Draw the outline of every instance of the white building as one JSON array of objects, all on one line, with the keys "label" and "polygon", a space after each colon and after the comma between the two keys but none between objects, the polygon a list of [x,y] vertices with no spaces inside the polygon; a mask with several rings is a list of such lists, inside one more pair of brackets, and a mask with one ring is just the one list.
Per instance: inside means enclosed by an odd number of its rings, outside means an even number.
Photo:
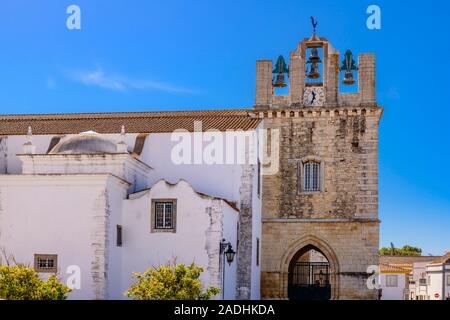
[{"label": "white building", "polygon": [[426,271],[428,278],[428,284],[429,300],[450,300],[450,252],[447,252],[444,256],[439,259],[434,260],[434,261],[426,266]]},{"label": "white building", "polygon": [[[77,271],[81,272],[81,288],[70,292],[69,299],[124,299],[123,293],[132,283],[132,273],[145,271],[149,267],[165,264],[176,258],[177,263],[195,263],[205,268],[201,278],[204,287],[211,285],[221,288],[225,299],[260,299],[260,268],[259,263],[261,228],[259,162],[220,161],[220,155],[230,144],[217,143],[215,151],[203,141],[216,142],[229,130],[243,130],[234,136],[238,138],[255,137],[254,143],[258,145],[257,130],[261,127],[260,120],[249,117],[246,110],[53,115],[0,116],[0,248],[16,261],[33,266],[43,275],[56,272],[62,281],[72,281]],[[232,264],[225,263],[220,247],[223,238],[237,252]],[[184,146],[189,146],[180,153],[180,140],[173,139],[172,131],[184,128]],[[178,164],[180,155],[185,158],[191,154],[193,163]],[[251,147],[237,150],[250,158]],[[204,132],[216,128],[216,133]]]},{"label": "white building", "polygon": [[411,271],[400,267],[393,266],[388,264],[380,264],[380,283],[381,287],[380,298],[382,300],[405,300],[408,293],[408,276]]},{"label": "white building", "polygon": [[381,300],[443,300],[450,299],[450,251],[443,256],[380,256],[380,274],[381,296]]}]

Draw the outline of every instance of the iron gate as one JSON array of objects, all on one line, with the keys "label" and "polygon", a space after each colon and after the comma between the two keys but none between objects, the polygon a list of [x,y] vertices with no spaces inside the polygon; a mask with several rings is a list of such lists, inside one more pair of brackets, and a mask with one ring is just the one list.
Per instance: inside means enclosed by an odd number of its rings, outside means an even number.
[{"label": "iron gate", "polygon": [[330,268],[329,263],[298,262],[291,265],[289,276],[288,295],[290,300],[327,300],[331,299]]}]

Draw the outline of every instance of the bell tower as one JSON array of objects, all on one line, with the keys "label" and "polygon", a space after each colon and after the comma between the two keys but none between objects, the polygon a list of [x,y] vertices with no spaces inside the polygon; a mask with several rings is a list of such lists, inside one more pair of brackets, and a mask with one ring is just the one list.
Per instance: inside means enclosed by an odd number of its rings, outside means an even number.
[{"label": "bell tower", "polygon": [[[273,69],[272,60],[258,60],[256,67],[256,87],[255,110],[273,110],[289,108],[350,106],[375,106],[376,85],[375,80],[375,56],[371,54],[359,54],[357,65],[351,50],[346,50],[341,62],[340,53],[334,49],[327,39],[316,35],[317,23],[314,19],[314,34],[309,38],[303,39],[295,50],[290,53],[288,66],[283,56],[279,56]],[[340,93],[341,86],[355,86],[357,83],[357,91],[350,93]],[[275,88],[289,86],[289,94],[275,94]],[[355,74],[358,74],[358,81],[355,80]],[[342,73],[343,80],[339,81]]]},{"label": "bell tower", "polygon": [[[289,55],[288,62],[281,55],[273,66],[272,60],[258,60],[256,66],[256,95],[253,116],[261,118],[269,137],[279,137],[279,141],[269,141],[270,153],[275,152],[278,171],[265,173],[263,165],[262,200],[262,255],[261,294],[262,298],[351,299],[376,299],[378,292],[367,285],[369,267],[378,265],[379,230],[378,209],[378,128],[383,108],[377,105],[376,92],[375,56],[371,54],[360,54],[355,59],[351,50],[344,50],[345,54],[341,55],[326,38],[316,35],[317,21],[312,17],[313,35],[303,39]],[[278,88],[287,87],[281,95]],[[276,129],[279,134],[268,134]]]}]

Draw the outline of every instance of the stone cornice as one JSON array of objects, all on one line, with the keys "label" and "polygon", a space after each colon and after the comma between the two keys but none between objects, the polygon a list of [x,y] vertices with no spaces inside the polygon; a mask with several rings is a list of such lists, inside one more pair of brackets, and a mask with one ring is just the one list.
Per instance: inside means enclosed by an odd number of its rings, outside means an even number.
[{"label": "stone cornice", "polygon": [[353,116],[358,115],[375,116],[380,119],[384,109],[383,107],[363,106],[350,106],[348,107],[313,107],[291,108],[276,109],[256,110],[249,113],[251,117],[263,119],[266,118],[300,118],[323,117],[329,117],[331,118],[343,115]]}]

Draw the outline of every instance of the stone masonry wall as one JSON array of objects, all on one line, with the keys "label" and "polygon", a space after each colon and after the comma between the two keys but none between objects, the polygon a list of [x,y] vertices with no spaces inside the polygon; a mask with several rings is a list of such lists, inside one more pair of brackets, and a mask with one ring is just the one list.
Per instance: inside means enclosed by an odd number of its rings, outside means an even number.
[{"label": "stone masonry wall", "polygon": [[[318,248],[328,254],[335,278],[332,282],[333,298],[349,299],[376,298],[376,292],[367,289],[366,282],[367,277],[366,270],[369,265],[378,264],[377,258],[379,225],[378,216],[378,126],[382,108],[339,108],[305,108],[295,111],[277,112],[264,119],[265,128],[280,129],[279,155],[280,170],[276,175],[264,176],[263,187],[262,298],[287,298],[287,279],[289,260],[289,252],[293,254],[309,243],[298,241],[311,237]],[[311,157],[322,162],[323,170],[323,185],[321,193],[304,193],[298,188],[301,177],[298,170],[303,160]]]}]

